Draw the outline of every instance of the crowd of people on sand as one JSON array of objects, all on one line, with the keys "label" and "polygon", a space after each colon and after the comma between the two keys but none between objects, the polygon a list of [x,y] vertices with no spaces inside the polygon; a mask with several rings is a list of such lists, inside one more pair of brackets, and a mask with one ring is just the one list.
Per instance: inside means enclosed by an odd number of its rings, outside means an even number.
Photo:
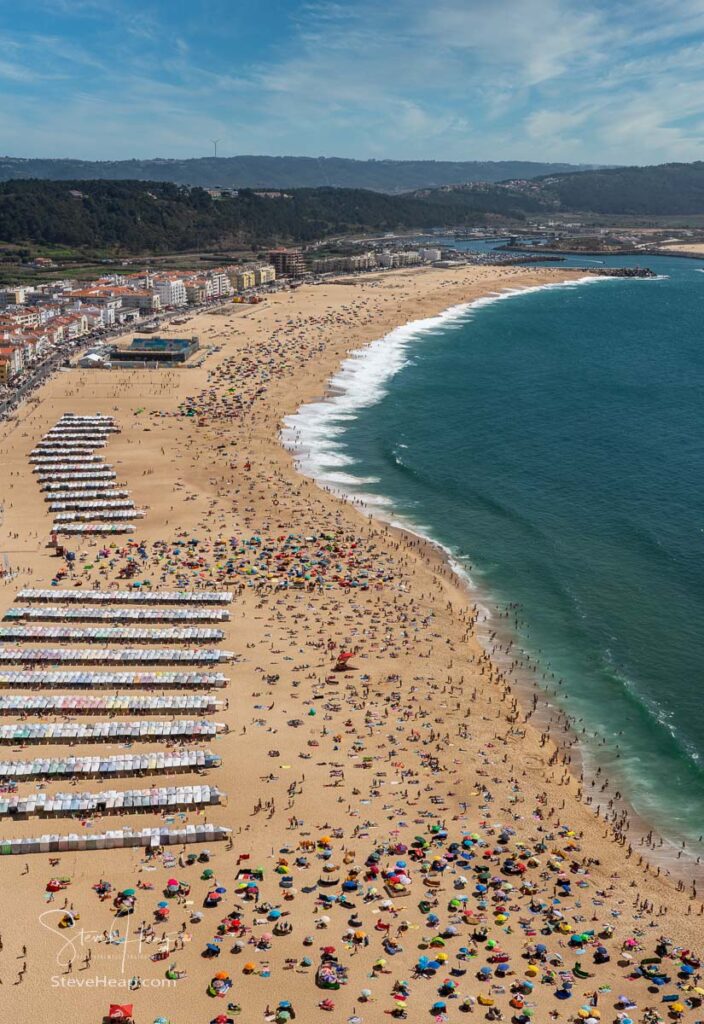
[{"label": "crowd of people on sand", "polygon": [[[328,801],[331,821],[303,822],[292,812],[309,783],[303,771],[288,784],[288,825],[266,866],[254,860],[245,829],[222,852],[151,849],[136,867],[134,885],[119,889],[102,876],[93,883],[94,897],[78,910],[65,898],[59,926],[71,930],[85,917],[96,945],[121,947],[129,933],[146,961],[172,982],[192,982],[192,972],[181,964],[186,948],[198,950],[201,961],[214,962],[201,1001],[205,1021],[208,999],[227,998],[227,1011],[237,1015],[259,980],[275,979],[277,996],[287,992],[289,972],[308,978],[306,986],[296,983],[296,1001],[307,1020],[316,1008],[333,1013],[343,999],[348,1020],[378,1020],[381,1012],[397,1019],[459,1020],[458,1013],[480,1013],[487,1019],[528,1021],[539,1011],[556,1020],[599,1020],[603,1012],[621,1024],[632,1021],[696,1020],[702,1006],[701,965],[696,951],[680,947],[670,936],[665,908],[654,916],[646,889],[633,892],[629,906],[619,893],[617,877],[597,882],[599,865],[581,834],[549,812],[541,802],[528,809],[519,774],[510,778],[508,791],[494,774],[502,750],[492,742],[475,749],[478,767],[473,809],[461,806],[449,821],[445,814],[462,770],[461,761],[446,759],[447,741],[424,702],[401,700],[400,680],[393,680],[384,700],[373,700],[357,675],[345,685],[345,704],[364,713],[364,730],[353,728],[328,739],[338,761],[329,762],[328,779],[342,778],[358,757],[363,764],[369,732],[385,733],[393,720],[403,725],[386,756],[371,756],[365,781],[351,791],[361,799],[344,807]],[[286,1021],[295,1015],[291,999],[264,1010],[264,1020]],[[71,878],[47,879],[44,894],[68,889]],[[77,954],[71,945],[64,972],[72,972]],[[78,969],[90,969],[92,946]],[[350,995],[353,974],[364,983]],[[143,982],[138,974],[130,983],[135,992]]]},{"label": "crowd of people on sand", "polygon": [[305,535],[290,533],[273,536],[269,532],[247,536],[213,537],[210,527],[203,526],[200,537],[193,537],[189,531],[177,530],[171,540],[113,542],[101,545],[93,552],[82,552],[78,560],[68,559],[52,580],[56,584],[66,579],[79,585],[85,580],[97,586],[114,576],[119,580],[142,579],[146,573],[152,586],[199,587],[225,585],[236,591],[245,587],[263,591],[287,589],[378,588],[393,580],[393,567],[390,559],[382,552],[375,552],[365,547],[359,536],[338,529]]},{"label": "crowd of people on sand", "polygon": [[[497,634],[478,645],[483,612],[464,597],[432,546],[369,520],[297,476],[277,444],[278,427],[301,369],[324,356],[343,327],[350,342],[366,337],[372,324],[413,302],[413,285],[391,277],[359,285],[343,305],[331,294],[323,312],[285,316],[293,297],[282,296],[279,321],[243,332],[241,320],[223,321],[224,358],[208,370],[207,386],[165,414],[162,401],[140,409],[134,424],[135,444],[148,443],[141,429],[152,431],[177,480],[161,538],[111,543],[82,542],[77,558],[59,565],[54,582],[66,586],[218,587],[234,591],[233,617],[237,658],[237,677],[228,691],[233,719],[227,768],[240,784],[227,812],[234,827],[228,843],[211,849],[157,847],[123,862],[81,889],[61,858],[29,872],[32,907],[74,885],[61,917],[68,936],[83,928],[95,937],[87,951],[67,956],[64,971],[92,971],[137,938],[140,962],[130,985],[137,1024],[150,1024],[160,1007],[158,992],[146,999],[147,979],[164,977],[181,993],[189,1016],[158,1017],[163,1022],[334,1020],[368,1024],[385,1018],[456,1023],[467,1014],[518,1024],[539,1020],[658,1024],[702,1021],[704,990],[698,953],[678,938],[679,921],[649,859],[657,837],[640,838],[595,782],[593,804],[600,821],[578,804],[593,787],[570,763],[575,722],[554,708],[533,733],[540,703],[519,705],[514,677],[532,666]],[[704,920],[695,883],[687,883],[678,905]],[[207,488],[192,475],[207,451]]]}]

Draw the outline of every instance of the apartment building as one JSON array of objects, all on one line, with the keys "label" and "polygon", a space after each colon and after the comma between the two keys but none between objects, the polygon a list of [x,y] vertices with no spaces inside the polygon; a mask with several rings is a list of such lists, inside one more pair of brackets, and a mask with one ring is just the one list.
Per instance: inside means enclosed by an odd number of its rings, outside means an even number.
[{"label": "apartment building", "polygon": [[22,370],[24,366],[23,350],[21,345],[4,345],[0,347],[0,383],[5,384],[10,383]]},{"label": "apartment building", "polygon": [[161,307],[178,307],[186,305],[188,301],[185,284],[181,277],[160,277],[154,280],[154,290],[159,299]]},{"label": "apartment building", "polygon": [[255,285],[258,286],[266,285],[272,283],[276,280],[276,271],[274,266],[270,264],[262,264],[254,267],[255,281]]},{"label": "apartment building", "polygon": [[5,308],[4,317],[10,317],[15,325],[20,328],[30,328],[40,325],[40,314],[36,308],[23,306],[19,307],[18,306]]},{"label": "apartment building", "polygon": [[377,256],[379,266],[384,268],[405,267],[419,264],[421,261],[420,253],[415,251],[391,251],[385,250]]},{"label": "apartment building", "polygon": [[311,268],[314,273],[349,272],[355,272],[373,269],[377,266],[377,259],[375,253],[345,255],[326,257],[312,261]]},{"label": "apartment building", "polygon": [[268,254],[269,261],[274,267],[277,277],[296,277],[305,274],[305,259],[302,249],[291,249],[279,248],[270,251]]},{"label": "apartment building", "polygon": [[188,303],[194,305],[199,305],[205,303],[207,296],[207,291],[205,281],[196,281],[186,282],[186,294]]},{"label": "apartment building", "polygon": [[88,317],[83,313],[78,312],[74,313],[68,313],[60,317],[56,318],[55,325],[63,327],[64,333],[64,340],[70,341],[78,339],[88,333],[89,328]]},{"label": "apartment building", "polygon": [[132,289],[125,287],[113,290],[113,295],[119,295],[123,307],[136,309],[151,314],[157,312],[162,308],[162,304],[159,295],[154,291],[147,289]]},{"label": "apartment building", "polygon": [[232,288],[229,277],[225,271],[221,269],[217,269],[210,272],[207,276],[211,286],[212,298],[224,298],[232,295]]},{"label": "apartment building", "polygon": [[256,286],[256,278],[255,271],[252,269],[243,268],[234,275],[234,286],[237,292],[243,292],[253,288]]},{"label": "apartment building", "polygon": [[30,289],[20,286],[8,287],[0,291],[0,305],[4,306],[11,305],[22,305],[26,302],[27,294]]}]

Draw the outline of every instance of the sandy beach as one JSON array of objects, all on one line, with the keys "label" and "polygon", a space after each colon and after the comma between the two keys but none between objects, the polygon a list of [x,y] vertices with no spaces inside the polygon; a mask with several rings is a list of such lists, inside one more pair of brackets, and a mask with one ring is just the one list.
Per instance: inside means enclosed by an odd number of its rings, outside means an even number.
[{"label": "sandy beach", "polygon": [[[234,658],[220,667],[230,681],[211,695],[223,704],[208,717],[226,728],[210,740],[184,742],[216,753],[223,763],[197,777],[227,794],[225,802],[204,811],[46,820],[2,818],[0,833],[8,837],[208,821],[231,829],[230,840],[209,845],[209,860],[188,864],[203,848],[128,849],[0,858],[0,996],[3,1022],[43,1016],[57,1024],[102,1022],[110,1004],[133,1003],[136,1023],[206,1024],[220,1015],[247,1022],[293,1019],[304,1021],[461,1020],[467,1012],[492,1020],[700,1020],[697,949],[704,927],[700,867],[670,876],[652,841],[627,828],[626,811],[602,797],[597,783],[585,793],[561,715],[551,723],[522,700],[504,662],[489,655],[472,598],[433,546],[376,520],[301,476],[280,440],[281,421],[301,404],[319,397],[345,355],[402,324],[497,291],[568,280],[584,273],[553,269],[465,267],[392,272],[274,294],[265,303],[194,316],[185,328],[216,349],[195,369],[62,371],[0,429],[4,481],[0,538],[12,575],[0,583],[0,604],[5,615],[22,587],[48,588],[61,570],[60,588],[127,588],[136,581],[155,590],[229,590],[234,594],[221,646]],[[36,443],[64,413],[111,415],[120,428],[102,453],[145,516],[129,537],[66,540],[77,560],[70,564],[47,547],[52,520],[28,458]],[[19,792],[75,792],[187,784],[192,774],[21,783]],[[70,754],[150,752],[159,742],[73,744]],[[0,759],[47,757],[47,744],[4,744]],[[135,889],[134,913],[116,918],[113,897]],[[223,997],[207,993],[217,974],[224,974]],[[180,895],[164,896],[170,878],[182,883]],[[51,878],[67,880],[55,894],[46,890]],[[342,652],[350,655],[345,672],[334,669]],[[70,927],[58,928],[67,910],[76,915]]]},{"label": "sandy beach", "polygon": [[672,252],[682,252],[691,254],[695,256],[700,256],[704,254],[704,243],[693,242],[689,243],[678,243],[666,244],[661,247],[663,249]]}]

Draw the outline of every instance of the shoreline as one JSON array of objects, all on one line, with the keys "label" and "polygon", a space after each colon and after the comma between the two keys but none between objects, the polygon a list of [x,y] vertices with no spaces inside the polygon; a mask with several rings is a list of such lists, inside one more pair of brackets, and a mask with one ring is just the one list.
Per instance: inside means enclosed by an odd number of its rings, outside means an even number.
[{"label": "shoreline", "polygon": [[[385,526],[301,476],[278,438],[283,418],[321,394],[342,360],[403,320],[516,284],[572,280],[571,272],[469,268],[464,271],[405,271],[349,286],[324,285],[281,294],[262,306],[221,317],[199,316],[189,328],[223,344],[222,353],[201,368],[181,371],[74,371],[49,382],[38,403],[0,430],[0,451],[7,459],[7,492],[1,535],[17,576],[0,590],[5,611],[22,586],[47,587],[62,562],[45,549],[50,523],[27,460],[36,440],[65,411],[113,414],[121,427],[105,453],[147,515],[135,536],[146,548],[138,577],[155,589],[227,589],[235,594],[222,646],[235,652],[227,687],[215,693],[230,703],[218,716],[230,729],[210,744],[223,766],[208,773],[207,782],[225,791],[227,803],[185,818],[231,827],[234,849],[212,846],[212,869],[227,893],[221,908],[186,926],[189,942],[171,955],[189,975],[175,990],[142,988],[133,998],[139,1024],[162,1014],[176,1023],[208,1021],[221,1007],[206,997],[207,982],[219,968],[229,971],[246,1020],[257,1020],[281,998],[293,999],[301,1020],[324,1021],[312,969],[301,958],[330,943],[348,964],[350,984],[334,993],[337,1020],[356,1013],[371,1024],[390,1002],[391,981],[371,968],[383,951],[376,924],[391,917],[395,930],[409,919],[401,953],[381,972],[409,978],[431,927],[418,907],[424,876],[414,862],[412,892],[385,909],[377,898],[353,899],[371,944],[367,952],[344,937],[349,910],[323,908],[318,879],[323,856],[317,840],[331,834],[335,861],[363,866],[374,849],[395,861],[394,846],[443,821],[454,840],[475,832],[494,847],[502,824],[531,846],[538,840],[576,872],[585,909],[562,896],[563,913],[616,922],[617,944],[636,929],[646,947],[664,930],[690,949],[698,942],[700,900],[619,849],[574,796],[575,787],[529,723],[525,737],[514,734],[514,699],[480,647],[471,606],[454,573],[430,543]],[[209,884],[199,879],[202,868],[172,867],[130,849],[59,855],[59,865],[38,854],[0,859],[6,910],[0,964],[9,1018],[22,1019],[28,1005],[62,1024],[100,1019],[112,993],[52,987],[57,942],[41,924],[47,880],[57,872],[72,878],[66,895],[81,914],[80,927],[99,936],[114,918],[91,889],[100,876],[118,888],[155,882],[152,895],[139,890],[136,920],[150,917],[162,887],[174,870],[192,885],[193,910],[200,911]],[[226,945],[217,967],[200,955],[214,928],[238,898],[234,885],[242,856],[265,870],[262,896],[285,909],[295,930],[263,950],[248,943],[266,928],[266,915],[242,903],[249,937],[239,958]],[[76,568],[61,586],[110,587],[134,553],[122,540],[113,548],[88,539],[75,542]],[[122,951],[97,941],[84,977],[111,970],[159,981],[165,967],[135,953],[127,966],[114,966]],[[524,894],[515,889],[508,930],[476,904],[469,885],[470,906],[515,956],[515,971],[522,973]],[[105,814],[87,823],[69,818],[51,824],[59,834],[120,827],[130,820]],[[467,932],[466,923],[447,914],[457,869],[451,867],[436,893],[441,920]],[[435,986],[413,981],[414,1019],[426,1018]],[[278,882],[281,857],[291,866],[298,890],[293,901],[282,903]],[[47,827],[32,818],[2,825],[5,834],[39,834]],[[32,992],[10,981],[24,943]],[[551,900],[555,878],[545,866],[528,877]],[[292,554],[310,535],[324,545],[322,560]],[[533,997],[541,1015],[555,1006],[553,988],[536,987]],[[358,650],[349,672],[333,672],[337,650]],[[622,973],[613,962],[598,978],[620,991]],[[460,983],[468,996],[480,992],[472,965]],[[30,758],[36,748],[1,747],[3,758]],[[308,868],[294,863],[304,844],[313,841]],[[360,990],[372,989],[376,1005],[359,1004]],[[173,903],[173,930],[188,913]],[[326,932],[314,923],[321,912],[332,915]],[[77,745],[71,753],[115,752]],[[124,789],[140,784],[117,778],[112,784]],[[74,792],[98,786],[82,781]]]},{"label": "shoreline", "polygon": [[[297,470],[325,491],[408,539],[428,545],[455,578],[461,591],[479,612],[475,629],[486,656],[502,669],[518,693],[525,724],[535,716],[532,727],[544,726],[556,756],[570,755],[569,769],[584,807],[597,817],[609,814],[614,821],[626,814],[631,835],[641,840],[651,835],[662,844],[650,852],[651,859],[676,879],[704,878],[696,852],[679,848],[678,841],[660,830],[658,824],[643,817],[619,790],[624,780],[599,777],[604,767],[614,770],[612,749],[600,761],[598,749],[581,739],[558,695],[534,677],[527,664],[520,669],[511,669],[509,649],[541,670],[541,660],[524,647],[520,632],[501,621],[501,601],[476,583],[458,555],[415,523],[407,521],[393,509],[393,501],[385,495],[344,489],[349,486],[383,483],[377,478],[360,478],[351,473],[344,482],[346,464],[340,463],[340,472],[330,464],[330,445],[316,447],[317,426],[308,433],[307,443],[301,446],[306,413],[327,404],[332,413],[322,421],[334,424],[340,417],[333,415],[338,401],[349,397],[354,385],[346,381],[363,362],[369,355],[391,358],[381,383],[372,372],[371,400],[357,393],[358,402],[352,400],[351,408],[358,410],[375,404],[387,394],[382,388],[404,367],[408,348],[428,338],[434,329],[465,321],[474,311],[492,303],[546,289],[567,288],[610,280],[606,277],[586,275],[576,279],[506,290],[449,307],[428,318],[408,321],[348,355],[328,379],[319,399],[302,404],[293,415],[285,416],[281,432],[281,445],[289,452]],[[592,801],[585,800],[587,786],[598,782],[603,786]],[[504,658],[501,654],[504,644],[508,644]],[[340,408],[349,409],[348,403],[340,403]]]}]

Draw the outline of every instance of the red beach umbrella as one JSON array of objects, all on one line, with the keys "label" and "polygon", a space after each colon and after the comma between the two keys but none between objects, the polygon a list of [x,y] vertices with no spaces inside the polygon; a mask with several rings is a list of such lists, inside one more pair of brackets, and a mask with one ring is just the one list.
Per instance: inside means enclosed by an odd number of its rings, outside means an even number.
[{"label": "red beach umbrella", "polygon": [[133,1004],[110,1004],[108,1013],[108,1017],[112,1020],[119,1020],[126,1021],[131,1020],[133,1013]]}]

